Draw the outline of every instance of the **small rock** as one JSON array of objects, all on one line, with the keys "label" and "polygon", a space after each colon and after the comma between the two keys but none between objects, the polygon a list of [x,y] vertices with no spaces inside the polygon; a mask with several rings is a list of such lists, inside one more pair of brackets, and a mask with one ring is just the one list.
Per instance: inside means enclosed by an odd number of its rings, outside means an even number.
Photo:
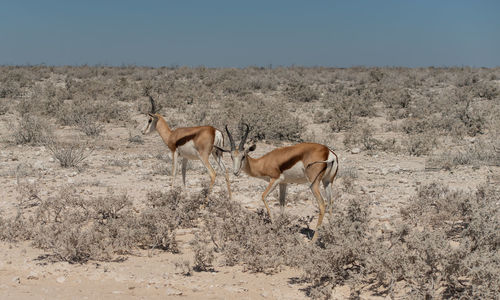
[{"label": "small rock", "polygon": [[27,276],[28,281],[29,280],[38,280],[39,278],[37,273],[33,271]]},{"label": "small rock", "polygon": [[190,228],[180,228],[182,229],[177,229],[176,231],[176,235],[180,236],[183,235],[192,233],[193,230]]},{"label": "small rock", "polygon": [[65,276],[61,276],[59,277],[55,280],[59,283],[64,283],[66,279],[66,277]]},{"label": "small rock", "polygon": [[243,293],[248,291],[248,289],[240,287],[229,286],[225,286],[227,287],[224,287],[224,289],[230,292],[237,293]]},{"label": "small rock", "polygon": [[353,148],[352,150],[351,148],[351,153],[354,154],[358,154],[362,151],[361,150],[360,148]]},{"label": "small rock", "polygon": [[460,247],[460,243],[456,241],[452,241],[454,240],[450,241],[449,240],[449,244],[451,248],[455,250],[459,248]]},{"label": "small rock", "polygon": [[395,173],[399,173],[401,170],[401,168],[397,165],[389,169],[390,172]]},{"label": "small rock", "polygon": [[33,165],[34,168],[38,170],[43,170],[45,168],[43,162],[41,161],[36,161]]},{"label": "small rock", "polygon": [[68,177],[67,182],[71,184],[74,183],[74,179],[73,178],[69,178]]},{"label": "small rock", "polygon": [[55,161],[53,157],[50,157],[49,160],[49,162],[54,162]]},{"label": "small rock", "polygon": [[178,290],[174,288],[170,288],[170,287],[166,289],[166,294],[167,296],[182,295],[182,291]]},{"label": "small rock", "polygon": [[17,276],[13,278],[12,281],[13,283],[20,284],[21,283],[20,279],[21,278]]},{"label": "small rock", "polygon": [[384,222],[383,227],[383,231],[386,232],[394,232],[395,230],[393,226],[389,223],[388,222]]}]

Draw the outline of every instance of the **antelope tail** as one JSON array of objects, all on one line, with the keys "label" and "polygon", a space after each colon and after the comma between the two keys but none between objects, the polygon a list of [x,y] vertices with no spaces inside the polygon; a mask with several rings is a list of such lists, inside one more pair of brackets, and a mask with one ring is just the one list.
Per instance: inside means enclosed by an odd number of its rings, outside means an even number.
[{"label": "antelope tail", "polygon": [[329,165],[333,165],[336,161],[337,163],[334,176],[333,178],[335,178],[337,174],[338,170],[338,156],[334,153],[336,152],[332,151],[329,147],[330,152],[334,155],[334,158],[331,160],[317,161],[309,163],[305,168],[306,170],[311,166],[318,163],[326,163],[326,166],[317,174],[315,178],[312,182],[310,186],[312,187],[312,186],[318,178],[319,174],[328,168]]}]

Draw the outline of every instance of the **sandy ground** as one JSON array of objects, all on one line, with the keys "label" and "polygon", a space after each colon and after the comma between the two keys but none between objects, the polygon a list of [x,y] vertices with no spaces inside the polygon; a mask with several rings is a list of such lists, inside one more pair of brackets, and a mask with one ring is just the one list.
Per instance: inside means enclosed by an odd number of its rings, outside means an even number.
[{"label": "sandy ground", "polygon": [[[176,299],[306,299],[303,285],[294,283],[293,279],[301,275],[299,270],[287,269],[273,275],[247,272],[241,267],[231,267],[215,266],[215,272],[195,272],[190,276],[181,275],[175,266],[176,262],[192,259],[192,252],[189,242],[193,237],[193,229],[178,232],[181,254],[173,254],[160,251],[138,251],[121,262],[90,262],[83,264],[54,263],[41,259],[46,252],[32,247],[29,243],[0,243],[0,299]],[[86,161],[81,169],[62,169],[43,146],[17,146],[7,142],[10,123],[15,117],[11,114],[0,116],[0,211],[7,216],[15,213],[18,194],[16,174],[23,173],[19,179],[39,183],[41,197],[48,197],[64,184],[74,184],[84,196],[96,196],[111,188],[118,193],[127,193],[137,206],[144,202],[147,191],[158,189],[170,189],[171,176],[158,175],[153,166],[161,162],[156,156],[169,152],[157,134],[144,137],[144,144],[129,143],[129,130],[138,135],[138,127],[132,129],[115,124],[107,124],[104,136],[97,141],[98,147]],[[341,168],[354,170],[357,174],[354,190],[349,196],[342,188],[341,178],[334,183],[335,201],[341,201],[358,194],[366,195],[373,205],[373,217],[379,222],[384,223],[398,216],[400,207],[408,202],[418,186],[434,182],[442,182],[454,188],[469,189],[488,180],[489,176],[500,171],[497,167],[459,167],[450,172],[426,167],[426,158],[389,154],[381,152],[375,155],[364,152],[353,154],[348,150],[336,150],[340,160]],[[264,207],[259,197],[267,185],[264,181],[243,175],[237,178],[230,174],[234,198],[247,208],[252,210]],[[317,216],[317,206],[309,189],[304,185],[292,185],[288,191],[287,212],[303,216]],[[191,193],[197,193],[209,177],[200,162],[190,162],[186,189]],[[59,127],[56,133],[69,139],[77,137],[80,133],[68,127]],[[252,156],[258,157],[275,147],[260,142]],[[272,210],[278,210],[277,191],[268,198]],[[214,192],[225,191],[223,176],[218,176]],[[335,294],[339,300],[349,295],[347,290],[338,288]],[[224,158],[226,167],[231,168],[230,159],[227,154]],[[137,122],[144,120],[144,116],[135,115]],[[182,178],[177,176],[177,184],[182,185]],[[316,219],[310,226],[315,227]]]}]

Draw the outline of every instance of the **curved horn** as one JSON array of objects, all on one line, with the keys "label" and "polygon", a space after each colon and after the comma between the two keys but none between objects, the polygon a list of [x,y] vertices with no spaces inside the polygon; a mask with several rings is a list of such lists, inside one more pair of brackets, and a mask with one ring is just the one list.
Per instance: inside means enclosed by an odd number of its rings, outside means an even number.
[{"label": "curved horn", "polygon": [[156,106],[153,98],[151,97],[153,96],[149,96],[149,99],[151,103],[151,112],[152,114],[156,113]]},{"label": "curved horn", "polygon": [[246,141],[249,131],[249,126],[245,123],[242,124],[245,126],[246,126],[246,128],[239,145],[239,149],[241,152],[244,148],[244,145]]},{"label": "curved horn", "polygon": [[231,149],[231,151],[235,150],[235,143],[231,134],[228,128],[228,127],[226,123],[225,127],[227,134],[229,138]]}]

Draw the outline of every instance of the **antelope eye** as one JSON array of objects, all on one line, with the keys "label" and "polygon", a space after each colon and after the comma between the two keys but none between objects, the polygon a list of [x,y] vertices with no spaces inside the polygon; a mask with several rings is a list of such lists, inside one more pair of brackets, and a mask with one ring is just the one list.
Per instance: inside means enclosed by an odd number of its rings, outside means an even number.
[{"label": "antelope eye", "polygon": [[149,118],[148,123],[151,123],[152,121],[152,119],[150,119]]}]

